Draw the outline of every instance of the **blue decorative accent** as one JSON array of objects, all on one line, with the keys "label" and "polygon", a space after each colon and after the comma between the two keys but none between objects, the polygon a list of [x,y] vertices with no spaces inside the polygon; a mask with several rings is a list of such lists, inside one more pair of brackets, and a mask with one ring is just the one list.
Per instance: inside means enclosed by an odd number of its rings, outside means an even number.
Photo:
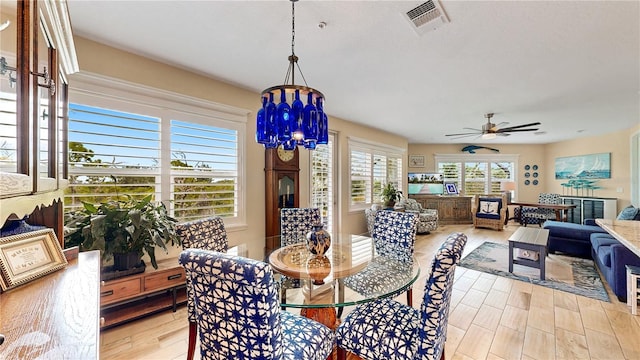
[{"label": "blue decorative accent", "polygon": [[307,233],[306,237],[306,241],[307,247],[312,254],[322,256],[329,248],[331,244],[331,237],[328,231],[323,228],[325,226],[321,223],[316,223],[318,224],[313,225],[312,230]]},{"label": "blue decorative accent", "polygon": [[201,359],[298,359],[325,360],[333,350],[335,337],[331,330],[318,322],[279,309],[278,289],[270,265],[260,261],[206,250],[188,249],[180,253],[179,262],[183,267],[194,291],[192,295],[196,308],[196,320],[199,331]]},{"label": "blue decorative accent", "polygon": [[495,152],[499,152],[499,150],[497,149],[483,146],[473,145],[469,145],[464,147],[463,147],[461,151],[465,152],[466,151],[472,154],[476,153],[476,150],[483,149],[485,149],[490,150]]},{"label": "blue decorative accent", "polygon": [[365,359],[383,359],[387,360],[410,359],[440,359],[443,351],[446,337],[449,309],[455,270],[467,241],[467,237],[462,233],[454,233],[449,235],[436,253],[432,262],[429,277],[426,281],[423,300],[419,310],[389,299],[382,299],[357,306],[345,319],[336,331],[336,338],[339,351],[347,350]]}]

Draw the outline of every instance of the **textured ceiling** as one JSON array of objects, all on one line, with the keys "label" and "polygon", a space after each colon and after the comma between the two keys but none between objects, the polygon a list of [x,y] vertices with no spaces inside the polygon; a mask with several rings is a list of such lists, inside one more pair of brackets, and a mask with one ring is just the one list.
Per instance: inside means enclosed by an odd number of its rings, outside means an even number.
[{"label": "textured ceiling", "polygon": [[[640,123],[640,1],[440,1],[451,22],[419,36],[403,15],[423,1],[319,1],[301,0],[296,3],[296,54],[300,57],[299,64],[309,85],[323,92],[327,99],[325,109],[330,115],[382,129],[405,137],[412,143],[546,143],[627,129]],[[291,48],[291,3],[285,0],[273,1],[94,1],[68,0],[74,34],[84,37],[259,92],[283,81]],[[467,132],[464,128],[481,128],[488,112],[496,113],[492,123],[508,122],[508,126],[540,121],[542,134],[518,133],[492,140],[475,138],[451,139],[443,134]],[[261,105],[256,93],[256,109]]]}]

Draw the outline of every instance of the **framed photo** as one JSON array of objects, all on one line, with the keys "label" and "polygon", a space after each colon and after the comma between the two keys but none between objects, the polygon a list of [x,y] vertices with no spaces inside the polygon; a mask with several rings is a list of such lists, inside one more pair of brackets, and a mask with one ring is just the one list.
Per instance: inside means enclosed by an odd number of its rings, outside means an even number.
[{"label": "framed photo", "polygon": [[52,229],[44,229],[0,238],[0,285],[3,291],[29,282],[37,278],[59,270],[63,268],[67,265],[67,261],[64,255],[54,232]]},{"label": "framed photo", "polygon": [[423,155],[409,155],[409,167],[424,167],[425,165],[425,156]]},{"label": "framed photo", "polygon": [[446,194],[453,195],[457,195],[458,193],[457,187],[456,183],[451,182],[447,182],[446,184],[445,182],[445,188]]}]

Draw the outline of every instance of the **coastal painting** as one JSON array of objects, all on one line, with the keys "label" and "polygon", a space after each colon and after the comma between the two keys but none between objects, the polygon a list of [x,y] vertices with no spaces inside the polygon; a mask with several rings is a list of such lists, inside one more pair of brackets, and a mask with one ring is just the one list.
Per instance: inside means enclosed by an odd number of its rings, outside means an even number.
[{"label": "coastal painting", "polygon": [[599,154],[594,154],[566,157],[560,157],[555,159],[555,179],[602,179],[611,178],[610,153],[597,153]]}]

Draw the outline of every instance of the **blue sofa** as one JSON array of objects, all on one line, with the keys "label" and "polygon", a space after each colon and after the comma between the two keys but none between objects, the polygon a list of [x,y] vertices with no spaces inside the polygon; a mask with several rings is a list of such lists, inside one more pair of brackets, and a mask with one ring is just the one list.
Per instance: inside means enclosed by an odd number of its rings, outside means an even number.
[{"label": "blue sofa", "polygon": [[[640,266],[640,258],[634,253],[597,225],[593,219],[586,219],[584,225],[554,221],[546,221],[542,228],[549,229],[549,236],[548,249],[550,253],[560,252],[575,256],[587,258],[591,257],[604,278],[620,301],[626,302],[626,265]],[[629,220],[640,220],[640,210],[636,209],[636,213]],[[629,208],[626,208],[617,219],[625,220],[621,216]]]}]

